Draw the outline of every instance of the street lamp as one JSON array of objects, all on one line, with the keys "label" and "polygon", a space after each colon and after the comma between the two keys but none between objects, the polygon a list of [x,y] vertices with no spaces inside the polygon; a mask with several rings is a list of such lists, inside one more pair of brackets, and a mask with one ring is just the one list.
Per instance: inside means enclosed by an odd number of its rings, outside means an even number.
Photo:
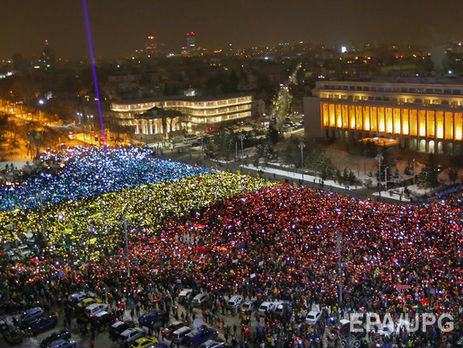
[{"label": "street lamp", "polygon": [[303,168],[303,151],[306,146],[305,143],[301,142],[300,141],[299,146],[301,154],[301,168]]},{"label": "street lamp", "polygon": [[126,253],[127,271],[127,277],[130,278],[130,271],[129,252],[128,235],[127,218],[124,218],[123,223],[125,235],[125,241]]},{"label": "street lamp", "polygon": [[241,143],[241,154],[242,158],[244,157],[243,142],[246,137],[245,136],[243,133],[240,133],[238,136],[239,139]]},{"label": "street lamp", "polygon": [[127,202],[122,210],[123,214],[123,219],[122,221],[124,230],[125,238],[126,259],[127,265],[127,276],[129,279],[131,274],[130,271],[129,252],[128,233],[128,228],[127,223],[128,225],[127,214],[127,210],[126,212],[127,207],[129,204],[128,200]]},{"label": "street lamp", "polygon": [[339,282],[338,286],[339,286],[338,292],[339,290],[338,299],[339,302],[338,307],[338,320],[340,320],[342,301],[342,264],[341,249],[342,237],[341,230],[338,230],[337,237],[337,244],[338,264],[338,272]]},{"label": "street lamp", "polygon": [[381,197],[381,161],[385,159],[384,158],[381,153],[377,155],[376,158],[378,161],[378,173],[377,180],[379,192],[379,197]]}]

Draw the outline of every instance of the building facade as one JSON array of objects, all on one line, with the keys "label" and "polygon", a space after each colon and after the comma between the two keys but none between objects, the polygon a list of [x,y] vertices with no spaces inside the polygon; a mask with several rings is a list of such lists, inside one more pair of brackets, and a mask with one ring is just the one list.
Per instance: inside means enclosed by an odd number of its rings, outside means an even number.
[{"label": "building facade", "polygon": [[463,152],[462,146],[463,110],[463,84],[396,83],[359,82],[343,81],[321,81],[316,83],[312,97],[304,98],[305,130],[307,137],[328,137],[342,139],[359,139],[371,137],[379,137],[392,138],[399,140],[401,147],[414,151],[434,153],[459,154]]},{"label": "building facade", "polygon": [[162,138],[168,138],[169,134],[170,133],[182,130],[184,126],[181,112],[174,110],[167,110],[155,107],[135,116],[134,123],[135,128],[134,131],[135,135],[139,137],[146,137],[147,139]]},{"label": "building facade", "polygon": [[211,126],[215,126],[227,123],[232,123],[252,116],[253,96],[233,96],[211,97],[196,97],[178,96],[180,97],[160,98],[147,100],[118,102],[112,102],[110,108],[112,115],[121,126],[136,126],[135,121],[137,116],[155,107],[166,110],[175,110],[182,114],[182,123],[187,131],[194,131],[204,129]]}]

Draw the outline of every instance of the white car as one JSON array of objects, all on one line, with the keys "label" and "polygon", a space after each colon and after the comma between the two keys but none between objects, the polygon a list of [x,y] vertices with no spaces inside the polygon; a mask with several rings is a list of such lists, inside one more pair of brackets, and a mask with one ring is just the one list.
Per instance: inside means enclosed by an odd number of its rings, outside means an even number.
[{"label": "white car", "polygon": [[321,317],[322,313],[321,311],[317,311],[311,310],[307,315],[305,320],[308,324],[312,325],[318,322]]},{"label": "white car", "polygon": [[220,342],[213,340],[209,340],[201,344],[200,348],[216,348],[223,347],[225,346],[224,342]]},{"label": "white car", "polygon": [[173,332],[170,338],[172,340],[177,343],[181,342],[184,337],[192,331],[191,327],[185,326],[183,327],[182,327]]},{"label": "white car", "polygon": [[238,295],[235,295],[231,297],[227,303],[229,308],[231,309],[235,309],[240,306],[244,299],[242,296]]},{"label": "white car", "polygon": [[80,292],[74,293],[70,295],[69,296],[70,301],[74,302],[75,303],[79,302],[84,299],[88,297],[86,292],[82,291]]},{"label": "white car", "polygon": [[242,312],[250,312],[254,310],[255,306],[255,300],[248,300],[250,301],[245,301],[240,308]]},{"label": "white car", "polygon": [[100,303],[95,303],[90,305],[85,308],[85,312],[87,316],[92,317],[96,315],[98,313],[102,311],[107,311],[109,307],[109,305],[108,304]]},{"label": "white car", "polygon": [[194,306],[198,306],[199,307],[203,305],[209,298],[209,295],[206,293],[200,293],[193,298],[192,303]]},{"label": "white car", "polygon": [[185,302],[190,300],[193,294],[193,290],[188,288],[189,289],[184,289],[179,293],[178,297],[178,301],[181,302]]},{"label": "white car", "polygon": [[259,315],[264,316],[267,312],[271,312],[272,311],[276,308],[277,304],[278,303],[272,302],[270,302],[266,301],[261,304],[258,310]]},{"label": "white car", "polygon": [[120,334],[120,337],[123,342],[127,344],[131,344],[132,343],[139,338],[143,337],[147,336],[146,335],[144,330],[140,328],[131,328],[124,331]]},{"label": "white car", "polygon": [[321,318],[322,312],[319,305],[317,304],[312,304],[312,305],[311,309],[307,315],[305,320],[306,322],[307,323],[311,325],[315,324]]},{"label": "white car", "polygon": [[92,292],[80,291],[81,292],[74,293],[69,296],[70,301],[76,303],[77,303],[81,301],[86,298],[96,298],[97,296],[96,294]]},{"label": "white car", "polygon": [[22,258],[31,257],[33,254],[31,250],[30,250],[28,246],[24,245],[17,247],[17,252],[20,257]]}]

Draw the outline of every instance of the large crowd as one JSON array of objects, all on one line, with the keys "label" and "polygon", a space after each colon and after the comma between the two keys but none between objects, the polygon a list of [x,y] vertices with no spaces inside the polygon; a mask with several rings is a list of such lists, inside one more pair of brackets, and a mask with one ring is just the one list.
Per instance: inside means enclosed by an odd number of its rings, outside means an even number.
[{"label": "large crowd", "polygon": [[44,169],[39,175],[28,177],[20,182],[10,182],[0,188],[0,211],[31,208],[51,203],[55,204],[116,191],[141,185],[166,181],[172,181],[213,172],[209,169],[157,158],[152,150],[138,147],[108,148],[106,152],[102,151],[97,147],[75,147],[57,151],[44,152],[39,159]]},{"label": "large crowd", "polygon": [[[16,231],[39,230],[40,223],[45,219],[46,251],[39,257],[1,265],[2,281],[7,288],[24,292],[24,285],[52,284],[66,289],[80,285],[99,291],[110,288],[134,296],[145,293],[147,299],[154,289],[171,294],[183,287],[201,289],[215,296],[241,294],[247,298],[261,297],[283,299],[291,302],[295,313],[315,303],[329,309],[330,314],[344,314],[348,311],[390,313],[396,318],[402,313],[451,313],[457,321],[455,331],[446,334],[436,331],[410,333],[394,339],[404,345],[419,346],[429,341],[436,346],[455,343],[462,328],[459,322],[463,307],[463,204],[457,199],[420,205],[391,205],[370,201],[364,201],[308,188],[270,184],[258,179],[223,172],[133,188],[40,209],[4,213],[0,218],[4,240],[14,239],[5,227],[7,223],[16,223]],[[118,223],[124,216],[129,218],[130,243],[126,250],[123,232]],[[71,241],[71,248],[64,247],[67,230],[72,238],[82,235],[84,240]],[[342,307],[338,307],[338,285],[341,280],[343,294]],[[340,249],[342,276],[338,273],[338,245]],[[279,323],[278,329],[290,330],[286,323]],[[270,324],[264,329],[271,333],[273,328]],[[94,237],[93,243],[84,241]],[[309,330],[303,334],[314,334]]]}]

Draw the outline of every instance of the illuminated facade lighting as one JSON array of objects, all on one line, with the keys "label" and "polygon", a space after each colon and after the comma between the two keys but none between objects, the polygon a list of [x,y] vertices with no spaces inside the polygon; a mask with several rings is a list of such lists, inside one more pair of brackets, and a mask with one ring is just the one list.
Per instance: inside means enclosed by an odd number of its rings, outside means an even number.
[{"label": "illuminated facade lighting", "polygon": [[318,81],[311,97],[305,98],[304,104],[306,119],[306,136],[344,138],[353,139],[367,137],[388,137],[400,140],[401,146],[417,151],[434,153],[463,153],[462,143],[463,121],[463,85],[449,84],[416,84],[328,81]]},{"label": "illuminated facade lighting", "polygon": [[[120,125],[137,127],[137,116],[155,107],[165,110],[175,110],[180,112],[183,116],[183,124],[189,124],[186,130],[192,130],[215,125],[227,122],[232,122],[250,117],[252,116],[253,96],[223,96],[225,97],[207,98],[185,97],[149,100],[138,102],[122,102],[124,103],[113,102],[110,107],[113,114]],[[155,129],[151,134],[158,134]],[[144,129],[142,126],[138,129]]]}]

